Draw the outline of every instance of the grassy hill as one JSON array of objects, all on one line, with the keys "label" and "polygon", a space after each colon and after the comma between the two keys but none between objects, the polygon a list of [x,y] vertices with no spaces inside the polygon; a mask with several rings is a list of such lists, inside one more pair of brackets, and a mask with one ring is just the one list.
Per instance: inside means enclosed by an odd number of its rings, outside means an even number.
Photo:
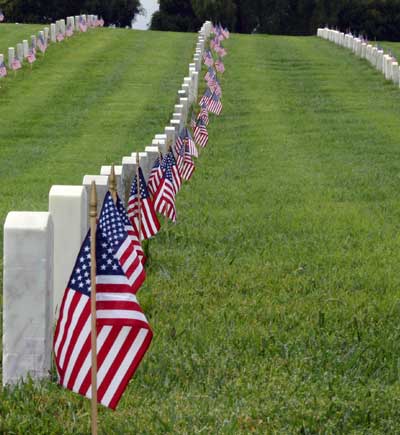
[{"label": "grassy hill", "polygon": [[[399,178],[400,170],[400,90],[386,81],[364,61],[325,41],[308,38],[233,35],[227,44],[226,72],[223,79],[224,114],[210,123],[210,145],[201,154],[194,177],[178,195],[178,225],[169,225],[151,242],[148,279],[138,296],[154,330],[154,342],[115,413],[100,409],[101,434],[158,433],[220,433],[333,434],[398,433],[399,410],[400,300]],[[93,171],[146,141],[166,120],[193,46],[193,36],[104,30],[68,43],[49,55],[48,65],[16,84],[10,83],[1,99],[0,148],[6,159],[1,161],[2,215],[11,208],[44,208],[50,183],[79,183],[83,173]],[[0,433],[89,433],[89,401],[46,382],[37,389],[28,383],[12,393],[7,390],[0,393]],[[163,67],[155,68],[152,61],[164,46]]]}]

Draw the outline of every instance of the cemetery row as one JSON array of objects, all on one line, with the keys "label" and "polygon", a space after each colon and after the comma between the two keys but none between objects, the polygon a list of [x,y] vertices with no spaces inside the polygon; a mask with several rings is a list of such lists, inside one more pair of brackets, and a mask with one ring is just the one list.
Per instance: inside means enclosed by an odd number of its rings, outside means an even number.
[{"label": "cemetery row", "polygon": [[385,53],[384,50],[377,45],[373,45],[363,38],[354,36],[350,33],[346,33],[326,27],[317,29],[317,36],[324,39],[332,42],[347,49],[351,50],[354,54],[362,59],[366,59],[369,63],[384,75],[385,79],[393,81],[395,84],[400,86],[400,74],[399,65],[397,61],[391,53]]},{"label": "cemetery row", "polygon": [[65,39],[73,36],[75,32],[86,32],[89,28],[102,27],[104,24],[104,20],[96,15],[84,15],[72,16],[62,19],[50,24],[50,27],[46,27],[42,30],[38,32],[38,37],[31,35],[30,42],[24,39],[21,43],[17,43],[16,47],[9,47],[8,51],[7,66],[5,61],[4,54],[0,54],[0,77],[5,77],[7,74],[7,67],[11,70],[16,71],[22,67],[25,61],[32,65],[34,61],[35,63],[37,50],[39,50],[44,54],[47,49],[49,44],[63,41]]},{"label": "cemetery row", "polygon": [[[211,50],[206,46],[209,36],[216,31],[210,22],[205,22],[199,33],[194,55],[179,91],[171,120],[161,133],[155,135],[150,146],[146,146],[143,152],[134,151],[130,156],[124,156],[120,165],[103,165],[99,174],[85,175],[81,186],[52,185],[49,194],[49,212],[9,212],[4,227],[3,334],[3,385],[14,384],[28,375],[35,379],[46,378],[51,368],[52,336],[56,317],[62,322],[63,307],[62,301],[66,296],[65,287],[71,287],[72,278],[68,282],[72,270],[76,271],[80,261],[85,262],[85,258],[76,255],[86,247],[81,244],[87,237],[89,225],[89,209],[93,204],[93,198],[90,194],[91,187],[95,184],[97,193],[97,216],[110,198],[109,191],[117,206],[127,211],[126,229],[139,259],[145,261],[141,241],[157,233],[160,225],[154,211],[159,212],[172,221],[176,220],[175,195],[179,191],[182,180],[189,180],[194,170],[193,158],[198,156],[196,144],[204,148],[208,140],[207,126],[209,121],[209,112],[218,115],[222,109],[221,97],[222,93],[217,74],[225,72],[222,58],[226,53],[219,41],[229,36],[229,32],[210,41]],[[199,76],[203,60],[208,68],[205,78],[207,85],[205,93],[200,100],[200,110],[196,118],[191,106],[198,101]],[[85,280],[86,286],[90,286],[90,271],[86,271]],[[56,364],[61,378],[59,362],[55,343]],[[146,212],[145,207],[153,207],[153,213]],[[194,134],[194,140],[188,127],[189,122]],[[168,190],[166,181],[170,182],[172,193]],[[149,195],[153,203],[145,201]],[[100,215],[99,227],[103,220]],[[213,53],[219,58],[214,60]],[[84,275],[81,269],[78,274]],[[110,203],[109,208],[115,207]]]}]

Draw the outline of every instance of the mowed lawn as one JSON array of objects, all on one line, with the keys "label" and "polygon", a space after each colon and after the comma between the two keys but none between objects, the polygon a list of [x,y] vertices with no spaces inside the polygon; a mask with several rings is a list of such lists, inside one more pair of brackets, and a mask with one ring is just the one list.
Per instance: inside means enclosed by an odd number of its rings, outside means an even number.
[{"label": "mowed lawn", "polygon": [[[138,296],[154,330],[154,341],[115,413],[101,408],[100,432],[104,434],[166,433],[399,434],[400,408],[400,268],[400,126],[400,91],[364,62],[330,43],[313,38],[233,35],[226,45],[228,52],[223,80],[224,114],[210,121],[210,145],[202,152],[193,178],[182,190],[177,201],[178,223],[166,227],[149,246],[148,278]],[[79,182],[81,175],[140,144],[164,123],[173,98],[163,94],[165,86],[177,86],[193,47],[183,36],[148,33],[121,37],[118,47],[122,50],[121,68],[99,79],[111,53],[105,44],[102,55],[82,55],[83,42],[76,42],[83,65],[68,77],[71,62],[79,62],[73,49],[63,62],[58,54],[49,60],[53,74],[35,73],[50,81],[58,102],[37,92],[31,102],[29,90],[36,89],[29,78],[7,89],[7,108],[2,109],[0,136],[4,147],[2,208],[44,208],[49,184],[56,182]],[[16,433],[89,433],[89,402],[48,382],[35,389],[31,384],[0,393],[0,431]],[[148,54],[129,58],[127,45],[159,52],[161,43],[180,60],[178,44],[184,47],[181,71],[174,63],[157,70]],[[159,91],[164,104],[151,106],[140,93],[148,83],[149,92]],[[83,71],[93,79],[78,93]],[[10,117],[20,126],[27,124],[24,135],[13,130]],[[132,77],[129,87],[117,74]],[[11,95],[19,94],[21,101],[17,105]],[[22,95],[29,95],[22,108]],[[101,99],[96,92],[107,92]]]}]

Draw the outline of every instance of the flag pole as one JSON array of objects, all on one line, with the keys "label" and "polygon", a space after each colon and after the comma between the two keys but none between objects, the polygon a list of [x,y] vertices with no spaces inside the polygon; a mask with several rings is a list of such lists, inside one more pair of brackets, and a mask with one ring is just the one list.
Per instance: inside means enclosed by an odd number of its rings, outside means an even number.
[{"label": "flag pole", "polygon": [[139,241],[143,240],[142,239],[142,226],[141,205],[141,201],[140,180],[140,170],[139,172],[140,165],[139,152],[137,152],[136,155],[137,171],[136,169],[137,181],[137,186],[138,204],[138,208],[139,214],[138,212],[139,228]]},{"label": "flag pole", "polygon": [[97,384],[97,344],[96,311],[96,249],[97,205],[97,198],[96,185],[95,181],[92,181],[90,195],[90,231],[91,275],[91,364],[91,412],[91,423],[92,435],[98,435]]},{"label": "flag pole", "polygon": [[114,165],[111,165],[111,168],[109,180],[109,190],[113,200],[115,204],[117,200],[117,190],[116,181],[115,170]]}]

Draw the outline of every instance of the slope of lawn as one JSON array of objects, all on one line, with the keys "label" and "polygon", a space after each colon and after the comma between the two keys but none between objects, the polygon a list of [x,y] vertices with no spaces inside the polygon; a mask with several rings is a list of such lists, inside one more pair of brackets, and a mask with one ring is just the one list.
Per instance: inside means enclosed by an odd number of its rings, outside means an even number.
[{"label": "slope of lawn", "polygon": [[[151,242],[147,281],[138,296],[154,330],[154,341],[115,413],[101,408],[99,429],[102,434],[167,433],[354,434],[397,433],[400,419],[400,325],[400,237],[400,91],[367,64],[341,48],[316,38],[306,38],[233,35],[227,43],[226,72],[222,79],[224,112],[210,122],[210,144],[201,154],[193,179],[183,187],[177,202],[178,224],[168,226]],[[111,55],[105,46],[102,56],[89,51],[83,69],[93,79],[86,84],[89,95],[76,91],[84,77],[68,72],[77,58],[72,49],[64,60],[65,71],[58,70],[59,90],[54,83],[61,60],[59,56],[49,59],[55,95],[65,95],[57,101],[36,91],[36,99],[26,103],[38,110],[27,112],[11,97],[36,90],[29,78],[8,88],[5,98],[9,107],[1,117],[0,135],[7,156],[2,168],[2,208],[45,207],[48,185],[56,181],[79,182],[82,172],[90,170],[143,142],[165,119],[159,106],[143,103],[143,90],[159,91],[164,107],[172,107],[171,97],[162,94],[165,87],[173,86],[176,68],[181,79],[180,65],[154,69],[151,56],[130,53],[146,45],[157,51],[162,43],[179,63],[178,44],[187,59],[192,45],[181,36],[148,33],[120,38],[119,48],[124,51],[119,71],[99,79],[110,63],[101,61]],[[30,382],[12,393],[6,389],[0,396],[0,432],[53,434],[58,433],[89,433],[89,402],[48,382],[35,388]],[[12,117],[20,129],[4,131]],[[118,74],[132,77],[129,86]],[[106,109],[112,103],[119,116]],[[92,151],[94,161],[83,156]],[[69,126],[68,133],[56,125]]]},{"label": "slope of lawn", "polygon": [[46,25],[26,24],[16,24],[0,23],[0,53],[4,54],[6,58],[8,54],[8,47],[16,47],[17,43],[22,42],[25,38],[30,43],[30,39],[31,35],[35,35],[37,38],[38,31],[43,30]]}]

